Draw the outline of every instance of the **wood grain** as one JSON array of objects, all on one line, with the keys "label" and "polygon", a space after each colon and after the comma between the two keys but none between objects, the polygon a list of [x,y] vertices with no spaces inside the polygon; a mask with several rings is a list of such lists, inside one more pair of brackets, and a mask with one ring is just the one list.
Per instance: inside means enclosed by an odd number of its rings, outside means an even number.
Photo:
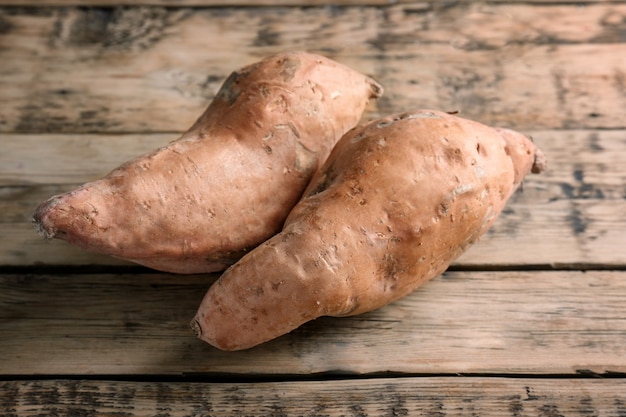
[{"label": "wood grain", "polygon": [[0,134],[0,140],[5,150],[0,156],[0,186],[23,187],[52,184],[73,186],[102,177],[110,171],[124,162],[156,149],[181,136],[172,132],[168,134],[30,134]]},{"label": "wood grain", "polygon": [[1,10],[0,57],[4,65],[0,68],[0,132],[181,132],[197,118],[230,72],[261,57],[287,49],[307,49],[325,54],[376,78],[386,87],[386,95],[368,109],[367,118],[419,107],[458,110],[469,117],[491,124],[502,124],[521,129],[566,128],[626,128],[620,110],[626,107],[623,27],[626,4],[591,4],[579,9],[554,5],[497,5],[469,4],[443,8],[403,3],[393,7],[225,8],[169,8],[149,7],[111,8],[33,8]]},{"label": "wood grain", "polygon": [[350,318],[322,318],[307,324],[290,334],[247,351],[221,352],[196,339],[187,325],[214,276],[175,276],[164,274],[95,274],[49,275],[1,274],[0,281],[0,367],[4,375],[231,375],[313,375],[323,373],[372,375],[385,372],[415,374],[495,373],[540,375],[588,373],[626,372],[626,309],[623,300],[626,295],[626,272],[597,271],[579,272],[574,271],[528,272],[448,272],[405,298],[376,311]]},{"label": "wood grain", "polygon": [[493,266],[516,265],[521,266],[525,265],[565,267],[606,267],[620,268],[626,264],[626,255],[622,249],[624,245],[623,225],[626,217],[623,213],[626,208],[626,200],[591,200],[567,200],[555,201],[544,204],[511,204],[504,215],[498,219],[498,223],[485,236],[454,262],[458,265]]},{"label": "wood grain", "polygon": [[457,416],[463,415],[496,416],[618,416],[626,412],[626,381],[593,379],[572,380],[488,378],[454,378],[430,377],[363,380],[285,382],[259,383],[200,383],[85,381],[58,380],[44,381],[16,381],[0,382],[0,394],[5,400],[0,403],[0,413],[6,416],[75,415],[157,416],[282,416],[287,415],[310,416]]}]

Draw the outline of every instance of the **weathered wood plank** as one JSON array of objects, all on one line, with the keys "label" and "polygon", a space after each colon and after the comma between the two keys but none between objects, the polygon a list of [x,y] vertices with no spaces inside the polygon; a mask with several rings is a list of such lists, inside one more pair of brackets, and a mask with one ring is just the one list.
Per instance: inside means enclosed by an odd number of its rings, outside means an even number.
[{"label": "weathered wood plank", "polygon": [[0,155],[0,186],[19,187],[53,184],[57,185],[66,184],[75,185],[99,178],[124,162],[154,150],[179,137],[175,132],[170,134],[125,134],[121,135],[91,134],[0,134],[0,141],[3,145],[3,151]]},{"label": "weathered wood plank", "polygon": [[595,271],[581,272],[552,271],[548,272],[448,272],[404,299],[376,311],[352,318],[323,318],[308,324],[288,335],[247,351],[221,352],[195,339],[187,325],[214,276],[173,276],[164,274],[42,275],[2,274],[0,280],[0,367],[4,375],[174,374],[247,375],[303,375],[327,372],[358,374],[389,372],[426,374],[443,373],[572,374],[576,372],[626,372],[626,308],[623,301],[626,296],[626,272]]},{"label": "weathered wood plank", "polygon": [[626,413],[626,379],[519,379],[479,377],[431,378],[427,377],[361,380],[247,383],[199,383],[88,381],[54,380],[46,381],[14,381],[0,382],[0,395],[5,399],[0,404],[0,412],[6,416],[74,415],[175,416],[205,415],[218,416],[270,416],[287,415],[310,416],[414,416],[422,415],[453,416],[470,415],[493,416],[617,416]]},{"label": "weathered wood plank", "polygon": [[179,132],[188,128],[214,95],[226,76],[233,70],[260,57],[287,49],[306,49],[321,52],[377,78],[387,89],[386,95],[369,109],[368,117],[420,107],[460,110],[470,118],[524,129],[555,128],[625,128],[621,110],[626,106],[623,28],[626,4],[591,4],[579,9],[568,6],[499,5],[462,5],[425,11],[422,5],[403,4],[391,7],[235,8],[174,9],[137,7],[106,9],[75,8],[1,9],[2,32],[0,36],[0,131],[11,132]]},{"label": "weathered wood plank", "polygon": [[[544,174],[528,176],[522,191],[515,195],[490,232],[457,261],[456,265],[542,265],[553,264],[626,265],[626,256],[619,249],[626,244],[622,230],[626,229],[626,168],[623,163],[626,158],[626,131],[590,130],[570,131],[528,131],[549,158],[549,169]],[[11,237],[0,241],[0,265],[51,265],[126,264],[108,257],[87,254],[60,241],[45,242],[31,228],[31,216],[36,206],[50,196],[74,188],[77,184],[99,177],[124,161],[162,145],[175,138],[176,134],[130,135],[5,135],[0,135],[4,151],[0,156],[0,235]]]},{"label": "weathered wood plank", "polygon": [[626,265],[626,254],[623,249],[626,244],[626,238],[623,232],[626,221],[626,200],[563,200],[546,203],[528,204],[512,203],[485,236],[455,261],[455,265],[466,266],[490,266],[494,267],[506,265],[520,266],[527,265],[552,265],[558,267],[621,267]]}]

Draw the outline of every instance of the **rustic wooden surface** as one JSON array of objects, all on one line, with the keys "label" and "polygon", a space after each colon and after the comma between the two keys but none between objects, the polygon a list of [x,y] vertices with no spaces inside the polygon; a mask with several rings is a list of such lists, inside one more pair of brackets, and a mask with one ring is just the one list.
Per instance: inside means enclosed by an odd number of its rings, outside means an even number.
[{"label": "rustic wooden surface", "polygon": [[[613,416],[626,414],[626,170],[626,3],[622,2],[513,1],[475,2],[345,0],[340,2],[291,0],[145,0],[134,2],[119,0],[0,0],[0,271],[0,416],[80,415],[153,416],[307,415],[352,416],[414,415]],[[196,340],[187,325],[203,295],[218,275],[178,276],[158,273],[110,258],[86,253],[61,242],[40,240],[29,222],[35,206],[49,196],[103,175],[123,161],[175,139],[199,116],[230,71],[268,54],[290,49],[318,51],[373,76],[386,87],[385,97],[369,106],[365,118],[421,107],[460,111],[463,116],[519,130],[532,136],[549,158],[549,171],[527,179],[490,232],[453,264],[452,269],[406,298],[377,311],[353,318],[322,318],[272,342],[244,352],[222,353]]]}]

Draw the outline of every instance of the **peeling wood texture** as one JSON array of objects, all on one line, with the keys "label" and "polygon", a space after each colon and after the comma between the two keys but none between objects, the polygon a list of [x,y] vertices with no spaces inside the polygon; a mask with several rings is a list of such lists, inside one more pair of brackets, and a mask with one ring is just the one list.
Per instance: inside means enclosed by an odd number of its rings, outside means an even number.
[{"label": "peeling wood texture", "polygon": [[[0,255],[0,415],[247,416],[400,416],[405,415],[626,416],[626,195],[626,3],[619,1],[435,1],[339,0],[0,0]],[[230,72],[261,57],[291,48],[322,53],[376,78],[385,88],[385,96],[369,105],[363,120],[418,107],[461,111],[461,116],[522,131],[531,136],[548,157],[548,171],[528,177],[491,230],[444,273],[402,300],[358,317],[318,319],[283,337],[245,352],[220,352],[197,340],[187,326],[204,294],[219,275],[169,275],[82,251],[61,241],[44,241],[31,228],[31,213],[42,200],[103,175],[122,162],[174,140],[202,113]]]},{"label": "peeling wood texture", "polygon": [[623,381],[597,380],[549,380],[490,378],[401,378],[326,382],[271,383],[244,384],[228,383],[211,386],[195,383],[94,382],[61,380],[40,382],[32,381],[0,382],[0,393],[6,400],[0,404],[0,412],[7,416],[72,415],[116,415],[133,416],[152,415],[181,416],[200,415],[223,416],[241,415],[250,416],[406,416],[429,415],[442,416],[455,415],[504,416],[556,416],[623,415],[626,409],[623,393],[626,387]]}]

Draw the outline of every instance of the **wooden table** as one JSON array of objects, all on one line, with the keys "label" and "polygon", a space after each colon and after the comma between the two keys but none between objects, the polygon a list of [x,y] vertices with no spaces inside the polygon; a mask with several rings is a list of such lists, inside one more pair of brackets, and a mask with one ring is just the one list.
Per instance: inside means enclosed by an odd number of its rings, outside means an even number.
[{"label": "wooden table", "polygon": [[[486,4],[468,0],[455,2],[263,0],[251,8],[246,0],[90,0],[0,0],[0,416],[70,415],[153,416],[411,416],[416,415],[611,416],[626,415],[626,6],[623,2],[495,1]],[[217,275],[175,276],[83,252],[60,241],[45,242],[30,226],[33,207],[51,195],[99,177],[123,161],[173,140],[199,116],[230,71],[264,56],[290,48],[322,53],[375,77],[386,87],[386,95],[368,108],[365,119],[420,107],[460,111],[462,116],[519,130],[532,136],[549,158],[549,171],[528,178],[490,232],[439,277],[401,301],[359,317],[319,319],[286,336],[247,351],[226,354],[197,340],[187,326],[200,300]]]}]

